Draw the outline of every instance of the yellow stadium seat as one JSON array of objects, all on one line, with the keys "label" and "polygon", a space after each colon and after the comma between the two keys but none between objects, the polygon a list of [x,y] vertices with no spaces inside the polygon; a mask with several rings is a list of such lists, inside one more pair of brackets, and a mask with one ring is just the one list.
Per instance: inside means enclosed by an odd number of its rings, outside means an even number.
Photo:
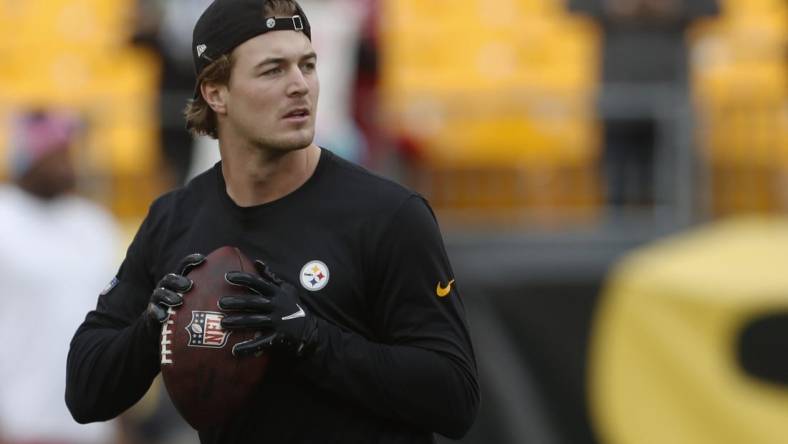
[{"label": "yellow stadium seat", "polygon": [[0,12],[0,24],[7,25],[0,27],[0,33],[5,45],[11,46],[20,51],[28,51],[32,48],[46,48],[54,46],[65,47],[76,47],[85,49],[115,47],[126,44],[131,36],[133,0],[26,0],[22,2],[8,2]]},{"label": "yellow stadium seat", "polygon": [[544,215],[547,221],[568,208],[588,210],[598,204],[600,192],[596,176],[600,139],[594,100],[598,82],[599,31],[591,21],[568,16],[561,1],[543,0],[424,0],[387,0],[382,3],[381,37],[381,96],[388,129],[416,141],[422,149],[421,184],[439,212],[463,211],[463,220],[471,220],[476,213],[489,222],[517,223],[524,209]]},{"label": "yellow stadium seat", "polygon": [[784,56],[788,43],[788,5],[783,1],[761,0],[729,0],[724,3],[724,15],[719,19],[702,23],[691,31],[690,37],[694,50],[692,75],[693,95],[699,111],[698,141],[706,160],[711,198],[710,207],[714,215],[724,215],[744,212],[772,212],[788,209],[788,200],[784,191],[788,168],[788,62]]},{"label": "yellow stadium seat", "polygon": [[[152,53],[129,46],[136,0],[27,0],[6,2],[0,10],[0,54],[3,60],[3,68],[0,72],[0,119],[8,113],[33,107],[66,108],[82,114],[86,120],[88,132],[78,151],[80,173],[84,183],[101,185],[84,190],[115,209],[117,214],[124,217],[138,217],[144,213],[151,198],[158,192],[161,182],[156,180],[159,161],[157,99],[160,66],[158,60]],[[0,177],[7,171],[6,152],[7,129],[0,123]]]}]

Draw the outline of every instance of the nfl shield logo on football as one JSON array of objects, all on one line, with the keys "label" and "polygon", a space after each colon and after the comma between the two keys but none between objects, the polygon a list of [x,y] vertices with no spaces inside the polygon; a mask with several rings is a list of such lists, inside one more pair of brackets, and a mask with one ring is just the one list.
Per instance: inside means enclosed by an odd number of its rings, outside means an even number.
[{"label": "nfl shield logo on football", "polygon": [[229,337],[232,332],[222,329],[221,324],[224,314],[219,312],[201,311],[192,311],[192,318],[190,323],[185,327],[190,336],[188,346],[198,347],[221,348],[225,346]]}]

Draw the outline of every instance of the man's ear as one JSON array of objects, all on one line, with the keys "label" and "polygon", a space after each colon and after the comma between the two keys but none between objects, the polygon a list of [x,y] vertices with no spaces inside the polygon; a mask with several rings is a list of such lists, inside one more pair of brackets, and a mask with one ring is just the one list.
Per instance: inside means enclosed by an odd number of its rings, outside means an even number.
[{"label": "man's ear", "polygon": [[212,109],[215,113],[225,115],[227,107],[226,101],[227,95],[227,86],[222,84],[203,82],[200,86],[201,93],[205,101]]}]

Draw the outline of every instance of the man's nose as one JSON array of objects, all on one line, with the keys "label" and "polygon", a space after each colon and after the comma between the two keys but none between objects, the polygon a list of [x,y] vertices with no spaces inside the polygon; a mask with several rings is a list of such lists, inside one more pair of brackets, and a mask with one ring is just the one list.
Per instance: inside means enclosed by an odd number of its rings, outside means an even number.
[{"label": "man's nose", "polygon": [[288,96],[301,96],[306,95],[310,89],[305,74],[298,68],[292,70],[289,76],[290,80],[287,92]]}]

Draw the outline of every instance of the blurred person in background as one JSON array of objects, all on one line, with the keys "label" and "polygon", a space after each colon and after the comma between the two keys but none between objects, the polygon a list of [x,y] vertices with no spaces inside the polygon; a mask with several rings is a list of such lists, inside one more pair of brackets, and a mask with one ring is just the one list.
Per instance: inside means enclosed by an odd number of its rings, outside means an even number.
[{"label": "blurred person in background", "polygon": [[570,9],[592,15],[602,26],[604,33],[604,45],[602,65],[603,88],[600,104],[600,116],[604,122],[605,145],[603,167],[607,183],[607,200],[612,206],[629,205],[655,205],[654,168],[659,149],[663,127],[656,110],[662,101],[677,111],[688,106],[688,60],[684,33],[696,18],[717,14],[718,8],[716,0],[569,0]]},{"label": "blurred person in background", "polygon": [[111,423],[80,425],[74,422],[64,403],[65,381],[63,376],[69,344],[69,333],[79,325],[86,310],[95,305],[95,294],[102,290],[117,256],[118,234],[115,222],[108,212],[90,201],[72,194],[76,179],[71,150],[78,128],[76,120],[66,115],[43,112],[35,112],[12,117],[8,147],[11,183],[0,186],[0,312],[0,337],[15,339],[6,341],[0,360],[0,444],[80,444],[115,442],[115,426]]},{"label": "blurred person in background", "polygon": [[[134,43],[148,47],[159,55],[162,65],[161,69],[159,107],[161,121],[160,142],[165,166],[170,174],[172,186],[181,186],[189,177],[190,168],[195,156],[194,141],[180,118],[184,102],[191,97],[195,78],[191,57],[191,31],[199,16],[210,3],[210,0],[137,0],[136,28],[133,38]],[[215,151],[215,144],[206,148]]]},{"label": "blurred person in background", "polygon": [[364,136],[353,118],[353,90],[358,62],[358,49],[363,24],[368,6],[363,0],[301,0],[300,4],[310,12],[310,21],[313,27],[313,45],[316,52],[321,55],[321,62],[318,68],[318,73],[323,86],[318,105],[315,142],[346,159],[357,163],[364,159],[367,148]]},{"label": "blurred person in background", "polygon": [[382,5],[379,0],[356,0],[362,6],[363,15],[356,48],[356,67],[354,76],[352,113],[355,122],[365,139],[367,148],[363,153],[363,163],[369,167],[379,171],[390,166],[392,155],[399,154],[392,149],[393,145],[387,140],[383,126],[380,120],[380,100],[379,96],[380,82],[380,44],[379,29]]}]

